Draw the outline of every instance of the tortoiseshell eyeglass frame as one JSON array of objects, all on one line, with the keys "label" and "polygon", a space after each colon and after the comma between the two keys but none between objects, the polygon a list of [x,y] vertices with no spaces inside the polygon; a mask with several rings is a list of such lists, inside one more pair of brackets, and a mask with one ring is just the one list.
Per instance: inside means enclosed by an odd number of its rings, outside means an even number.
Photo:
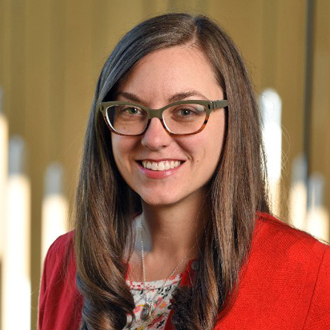
[{"label": "tortoiseshell eyeglass frame", "polygon": [[[228,106],[228,100],[205,101],[207,100],[183,100],[171,103],[159,109],[151,109],[140,104],[124,101],[117,101],[101,102],[99,106],[99,110],[102,114],[105,121],[108,127],[113,133],[124,136],[138,136],[143,135],[148,128],[152,118],[159,118],[164,128],[167,132],[173,136],[178,136],[193,135],[198,133],[202,131],[205,127],[208,121],[211,111],[224,108]],[[206,110],[206,114],[205,119],[201,127],[196,131],[189,133],[175,133],[171,132],[164,121],[162,116],[164,111],[169,108],[175,106],[181,105],[184,104],[196,104],[204,106]],[[117,131],[112,126],[110,121],[107,116],[107,108],[117,105],[127,105],[137,107],[145,111],[148,115],[148,121],[145,128],[141,133],[137,134],[124,134]]]}]

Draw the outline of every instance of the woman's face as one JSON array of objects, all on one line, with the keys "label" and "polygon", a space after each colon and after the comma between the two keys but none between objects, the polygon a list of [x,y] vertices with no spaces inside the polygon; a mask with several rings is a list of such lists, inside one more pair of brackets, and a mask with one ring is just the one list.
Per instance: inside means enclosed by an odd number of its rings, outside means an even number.
[{"label": "woman's face", "polygon": [[[225,126],[225,115],[223,109],[211,111],[209,120],[203,131],[194,135],[186,136],[171,136],[164,128],[158,118],[153,118],[146,132],[141,136],[122,136],[112,133],[112,144],[115,162],[122,176],[127,183],[142,199],[147,204],[157,206],[171,205],[184,201],[188,201],[200,203],[205,195],[206,186],[215,170],[219,160],[223,142]],[[153,109],[158,109],[176,100],[223,100],[223,92],[216,80],[215,75],[207,58],[197,47],[190,45],[183,45],[155,51],[142,58],[123,81],[119,85],[117,100],[123,100],[138,103]],[[151,165],[152,169],[148,169],[144,166],[148,161]]]}]

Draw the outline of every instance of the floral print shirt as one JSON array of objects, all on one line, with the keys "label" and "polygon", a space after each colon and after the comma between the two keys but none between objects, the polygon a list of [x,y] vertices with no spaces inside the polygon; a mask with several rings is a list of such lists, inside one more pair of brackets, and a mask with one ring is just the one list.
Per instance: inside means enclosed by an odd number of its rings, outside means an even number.
[{"label": "floral print shirt", "polygon": [[[162,280],[146,282],[146,288],[143,282],[126,281],[127,285],[129,286],[134,299],[135,305],[134,314],[136,319],[130,324],[126,325],[125,330],[139,330],[148,329],[163,330],[170,312],[171,306],[171,299],[175,290],[179,285],[182,275],[178,274],[171,277],[164,283],[165,280]],[[152,302],[152,306],[151,317],[144,321],[141,318],[141,314],[145,301],[147,295],[148,300]]]}]

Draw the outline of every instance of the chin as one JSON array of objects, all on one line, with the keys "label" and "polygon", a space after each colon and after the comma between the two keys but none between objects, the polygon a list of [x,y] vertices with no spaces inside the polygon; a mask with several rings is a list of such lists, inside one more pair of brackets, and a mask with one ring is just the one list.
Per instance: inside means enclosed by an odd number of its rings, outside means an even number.
[{"label": "chin", "polygon": [[144,203],[151,206],[160,206],[158,207],[165,206],[170,206],[178,203],[179,199],[173,197],[175,196],[141,196],[141,198],[143,202]]}]

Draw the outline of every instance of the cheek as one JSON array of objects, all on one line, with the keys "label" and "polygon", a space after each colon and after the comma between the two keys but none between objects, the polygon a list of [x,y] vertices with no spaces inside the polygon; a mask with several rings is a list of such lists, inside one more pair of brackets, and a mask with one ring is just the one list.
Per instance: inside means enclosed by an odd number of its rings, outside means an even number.
[{"label": "cheek", "polygon": [[124,166],[126,166],[130,155],[132,154],[132,150],[134,149],[134,146],[131,140],[124,137],[118,135],[112,134],[112,147],[114,159],[117,166],[117,167],[121,173]]},{"label": "cheek", "polygon": [[191,166],[196,166],[196,170],[199,172],[202,171],[205,173],[213,173],[219,161],[222,149],[223,139],[223,132],[218,130],[217,134],[203,134],[201,133],[194,136],[187,137],[180,145],[181,149],[187,154],[191,161]]},{"label": "cheek", "polygon": [[118,157],[120,156],[121,152],[120,144],[118,140],[114,134],[113,133],[111,137],[112,149],[113,155],[115,162],[118,168]]}]

